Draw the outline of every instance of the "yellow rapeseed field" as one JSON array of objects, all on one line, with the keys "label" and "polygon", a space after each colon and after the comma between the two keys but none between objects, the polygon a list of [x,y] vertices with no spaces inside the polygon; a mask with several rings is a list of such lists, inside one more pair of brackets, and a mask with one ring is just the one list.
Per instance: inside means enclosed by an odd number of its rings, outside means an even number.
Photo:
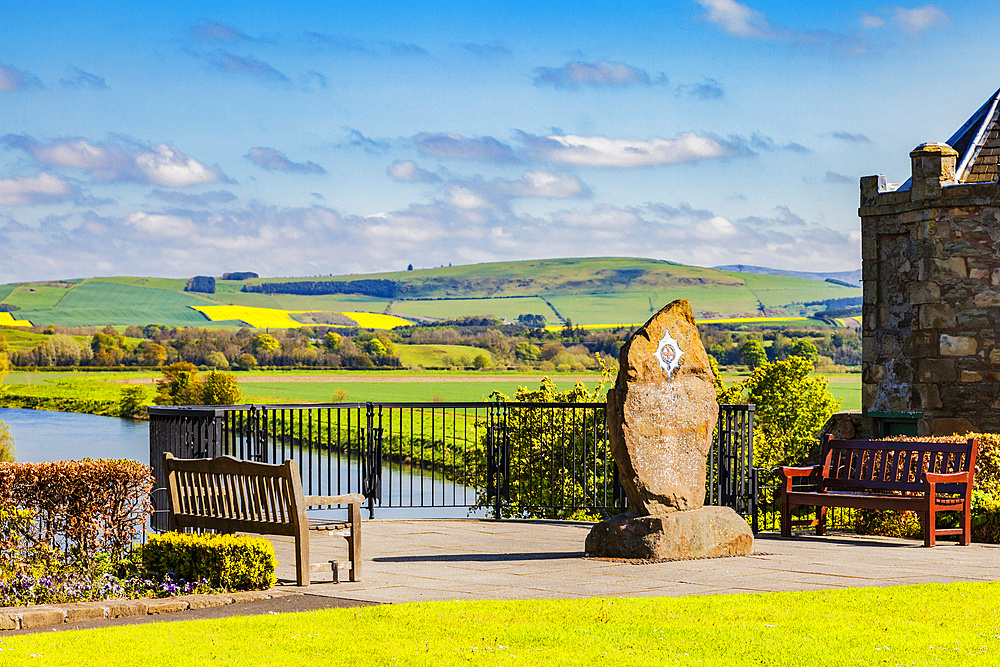
[{"label": "yellow rapeseed field", "polygon": [[190,306],[194,309],[202,313],[212,321],[237,320],[242,321],[252,327],[259,328],[296,328],[304,326],[290,317],[290,313],[306,311],[290,311],[278,309],[232,305],[221,305],[219,306]]},{"label": "yellow rapeseed field", "polygon": [[805,321],[810,318],[795,316],[773,316],[771,317],[747,317],[725,318],[719,318],[696,320],[698,324],[731,323],[747,323],[764,322],[787,321]]},{"label": "yellow rapeseed field", "polygon": [[29,327],[33,325],[29,320],[17,320],[8,312],[0,312],[0,326],[19,327]]},{"label": "yellow rapeseed field", "polygon": [[[805,317],[791,316],[776,316],[774,317],[744,317],[724,318],[702,319],[696,320],[696,324],[716,324],[761,323],[781,321],[781,322],[796,321],[805,321],[809,319]],[[600,324],[574,325],[574,328],[579,328],[587,330],[592,329],[611,329],[621,327],[639,327],[645,323],[638,323],[624,324],[620,323],[618,324]],[[564,325],[547,325],[544,330],[551,331],[558,331],[564,329]]]},{"label": "yellow rapeseed field", "polygon": [[[306,326],[289,316],[294,313],[321,312],[316,311],[291,310],[233,305],[220,305],[218,306],[190,306],[194,309],[202,313],[211,321],[239,320],[254,328],[297,328]],[[411,324],[407,320],[394,316],[381,314],[360,312],[345,312],[341,314],[355,321],[359,327],[375,329],[390,329]],[[343,328],[345,325],[325,325]]]},{"label": "yellow rapeseed field", "polygon": [[354,320],[360,327],[376,329],[392,329],[398,326],[408,326],[410,322],[402,318],[392,315],[362,312],[342,312],[341,314]]}]

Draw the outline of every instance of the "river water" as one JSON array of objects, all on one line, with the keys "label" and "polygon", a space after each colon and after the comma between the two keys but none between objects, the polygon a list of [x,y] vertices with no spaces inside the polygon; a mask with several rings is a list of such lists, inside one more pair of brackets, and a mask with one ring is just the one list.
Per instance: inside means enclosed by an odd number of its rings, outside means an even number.
[{"label": "river water", "polygon": [[[20,462],[37,462],[91,458],[129,459],[148,464],[149,454],[149,426],[147,422],[84,414],[7,408],[0,408],[0,420],[6,423],[15,442],[16,459]],[[396,466],[392,471],[383,467],[383,501],[395,507],[376,507],[376,518],[459,518],[470,516],[466,507],[405,507],[410,504],[428,503],[429,499],[448,502],[473,502],[476,495],[475,491],[438,479],[417,476],[403,481]],[[357,473],[345,465],[342,472],[345,476]],[[327,465],[319,465],[319,470],[325,479]]]}]

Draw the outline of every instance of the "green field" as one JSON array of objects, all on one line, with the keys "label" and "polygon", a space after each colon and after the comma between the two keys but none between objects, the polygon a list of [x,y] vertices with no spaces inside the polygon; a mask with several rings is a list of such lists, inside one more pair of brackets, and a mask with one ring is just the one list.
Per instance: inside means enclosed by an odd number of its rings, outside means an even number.
[{"label": "green field", "polygon": [[403,317],[407,315],[440,319],[458,318],[467,315],[483,317],[493,317],[512,321],[522,314],[539,314],[545,316],[548,322],[559,322],[558,318],[544,300],[538,297],[510,297],[506,298],[468,299],[402,300],[397,300],[392,303],[390,313]]},{"label": "green field", "polygon": [[[180,326],[209,324],[185,306],[212,303],[300,310],[386,312],[439,319],[489,315],[512,321],[522,313],[543,314],[552,325],[561,321],[544,300],[548,300],[562,317],[579,324],[628,324],[646,321],[651,313],[677,298],[689,299],[698,318],[759,314],[759,307],[783,309],[790,315],[803,316],[818,309],[805,309],[801,303],[834,298],[860,296],[862,290],[804,278],[729,272],[649,259],[611,257],[514,261],[363,275],[250,279],[244,282],[217,280],[215,295],[196,295],[183,292],[186,280],[145,277],[96,278],[78,281],[0,286],[0,301],[22,307],[20,316],[42,325],[118,325],[159,323]],[[245,293],[239,290],[248,283],[312,280],[354,280],[383,279],[397,281],[397,299],[342,294],[310,296]]]},{"label": "green field", "polygon": [[35,325],[84,326],[97,324],[126,325],[142,325],[154,323],[176,326],[205,326],[209,324],[204,316],[188,307],[192,305],[206,305],[209,301],[189,293],[96,280],[87,280],[69,289],[47,288],[48,294],[57,289],[61,294],[58,307],[28,307],[20,303],[22,310],[18,312],[18,318],[31,320]]},{"label": "green field", "polygon": [[419,366],[427,369],[436,368],[448,368],[454,366],[460,366],[471,367],[476,356],[483,354],[492,361],[493,357],[491,352],[485,349],[470,346],[434,344],[413,344],[409,345],[396,345],[403,366],[411,368]]},{"label": "green field", "polygon": [[[346,392],[343,402],[400,402],[485,401],[495,389],[511,397],[519,386],[537,388],[542,376],[550,375],[560,389],[569,389],[578,381],[584,381],[591,390],[599,380],[598,373],[533,373],[457,371],[357,371],[353,372],[288,370],[284,371],[236,371],[246,402],[331,402],[338,391]],[[89,400],[117,401],[125,380],[144,379],[151,390],[155,372],[11,372],[4,378],[1,393],[68,399],[76,395]],[[841,409],[861,409],[860,374],[832,374],[826,376],[832,393],[841,403]],[[724,373],[723,378],[727,385],[746,376],[734,373]]]},{"label": "green field", "polygon": [[34,633],[0,638],[0,664],[88,665],[113,664],[122,666],[265,665],[288,667],[326,665],[435,665],[458,664],[513,665],[676,665],[684,666],[803,665],[905,665],[922,664],[995,665],[1000,657],[1000,636],[997,626],[1000,584],[990,582],[919,585],[778,593],[658,597],[424,602],[167,623],[124,624],[107,628]]},{"label": "green field", "polygon": [[51,284],[40,283],[34,284],[18,285],[2,302],[17,306],[23,310],[54,308],[69,292],[76,285],[68,283],[64,283],[57,287]]}]

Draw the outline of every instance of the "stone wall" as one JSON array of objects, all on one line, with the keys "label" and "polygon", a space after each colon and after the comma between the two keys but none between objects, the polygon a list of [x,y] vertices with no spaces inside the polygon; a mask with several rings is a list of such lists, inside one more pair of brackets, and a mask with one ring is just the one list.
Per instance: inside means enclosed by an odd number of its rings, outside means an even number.
[{"label": "stone wall", "polygon": [[1000,432],[1000,188],[997,183],[956,184],[955,175],[956,152],[947,145],[925,144],[911,152],[912,176],[909,190],[887,186],[882,175],[861,178],[862,249],[864,294],[863,317],[862,405],[864,409],[923,412],[918,432],[932,435],[981,431]]}]

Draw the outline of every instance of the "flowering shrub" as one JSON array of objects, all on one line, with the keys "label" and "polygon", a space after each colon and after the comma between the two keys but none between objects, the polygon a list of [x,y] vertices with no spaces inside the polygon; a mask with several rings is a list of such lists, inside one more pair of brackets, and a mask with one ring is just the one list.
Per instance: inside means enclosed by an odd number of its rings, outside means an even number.
[{"label": "flowering shrub", "polygon": [[167,597],[192,593],[205,593],[213,591],[204,580],[193,582],[177,579],[170,573],[158,580],[138,575],[120,577],[108,571],[95,577],[84,571],[71,571],[58,574],[36,576],[29,574],[20,574],[0,580],[0,606],[12,606],[46,604],[114,599],[128,599],[158,597]]}]

